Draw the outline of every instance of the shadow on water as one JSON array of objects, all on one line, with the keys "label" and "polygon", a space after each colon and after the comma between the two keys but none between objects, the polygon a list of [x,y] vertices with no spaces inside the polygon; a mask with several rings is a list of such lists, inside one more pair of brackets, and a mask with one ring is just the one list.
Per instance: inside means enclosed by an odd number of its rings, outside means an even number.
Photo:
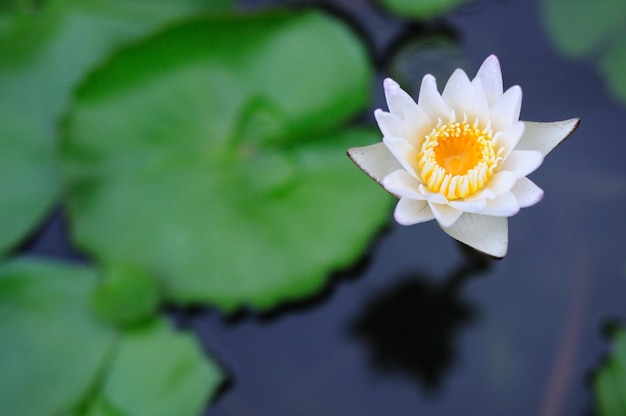
[{"label": "shadow on water", "polygon": [[461,290],[464,283],[471,277],[484,273],[490,267],[490,260],[480,254],[464,248],[464,261],[438,284],[425,273],[413,273],[403,277],[395,287],[371,300],[359,316],[351,323],[350,332],[353,337],[365,344],[369,351],[371,365],[375,370],[384,374],[400,374],[418,383],[426,392],[435,393],[440,389],[443,379],[455,360],[454,339],[459,330],[474,321],[476,317],[475,307],[461,297]]}]

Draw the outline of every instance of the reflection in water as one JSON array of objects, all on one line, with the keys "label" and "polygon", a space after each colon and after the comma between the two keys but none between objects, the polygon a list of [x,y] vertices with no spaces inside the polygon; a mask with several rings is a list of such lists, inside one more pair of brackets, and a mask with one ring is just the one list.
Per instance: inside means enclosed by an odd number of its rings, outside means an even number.
[{"label": "reflection in water", "polygon": [[489,259],[473,251],[465,251],[465,262],[455,269],[442,284],[436,284],[428,276],[418,273],[407,276],[393,289],[372,300],[363,312],[352,324],[351,333],[358,339],[364,341],[369,348],[371,364],[375,369],[384,373],[399,373],[416,381],[427,391],[436,392],[441,385],[442,379],[454,359],[454,337],[458,330],[472,321],[475,315],[472,305],[460,297],[461,285],[471,276],[486,270],[489,265]]}]

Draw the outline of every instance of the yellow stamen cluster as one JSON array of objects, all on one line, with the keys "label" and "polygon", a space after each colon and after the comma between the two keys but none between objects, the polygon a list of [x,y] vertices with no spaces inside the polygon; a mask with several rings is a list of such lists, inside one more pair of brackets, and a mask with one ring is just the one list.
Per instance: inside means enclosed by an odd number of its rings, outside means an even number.
[{"label": "yellow stamen cluster", "polygon": [[455,121],[444,124],[440,121],[430,134],[426,136],[417,159],[417,165],[422,179],[430,191],[443,194],[449,200],[463,198],[474,193],[484,187],[493,174],[499,163],[502,159],[500,155],[504,149],[496,149],[491,128],[488,126],[482,130],[478,128],[478,119],[472,124],[468,124],[466,115],[462,122]]}]

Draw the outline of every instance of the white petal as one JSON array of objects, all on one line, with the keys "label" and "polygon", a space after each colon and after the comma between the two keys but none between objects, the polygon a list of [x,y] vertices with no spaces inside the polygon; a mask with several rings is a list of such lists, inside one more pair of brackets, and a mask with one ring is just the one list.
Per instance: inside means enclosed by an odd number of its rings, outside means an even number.
[{"label": "white petal", "polygon": [[414,169],[408,161],[415,159],[417,150],[405,139],[391,136],[383,136],[383,142],[389,150],[402,166],[402,167],[418,179],[418,176]]},{"label": "white petal", "polygon": [[405,125],[403,121],[395,115],[384,111],[377,108],[374,113],[377,123],[380,129],[384,136],[405,137]]},{"label": "white petal", "polygon": [[405,133],[407,138],[416,149],[420,149],[424,140],[425,136],[431,133],[436,124],[433,124],[426,114],[416,105],[405,108]]},{"label": "white petal", "polygon": [[515,149],[522,137],[524,133],[526,124],[523,122],[516,122],[504,131],[495,134],[494,139],[497,145],[505,149],[501,156],[506,159],[511,152]]},{"label": "white petal", "polygon": [[401,198],[396,207],[394,213],[394,217],[397,222],[402,225],[411,225],[432,220],[434,217],[429,205],[424,201],[419,201],[408,198]]},{"label": "white petal", "polygon": [[388,175],[382,180],[381,185],[389,192],[399,197],[406,197],[418,200],[425,200],[426,198],[421,194],[420,190],[421,182],[414,177],[409,173],[403,169],[401,169],[393,172]]},{"label": "white petal", "polygon": [[488,182],[485,186],[484,189],[491,191],[496,197],[510,191],[518,179],[513,173],[504,171],[500,171],[495,173]]},{"label": "white petal", "polygon": [[383,143],[378,143],[370,146],[351,148],[348,150],[348,154],[355,164],[361,168],[365,173],[377,182],[381,183],[382,179],[392,172],[402,168],[400,164]]},{"label": "white petal", "polygon": [[513,86],[506,91],[493,105],[491,108],[490,116],[492,127],[495,132],[505,130],[518,121],[521,109],[522,95],[521,87],[517,86]]},{"label": "white petal", "polygon": [[518,201],[521,208],[529,207],[537,203],[542,199],[544,194],[543,190],[527,178],[520,178],[512,189],[511,191]]},{"label": "white petal", "polygon": [[425,136],[431,132],[434,126],[428,116],[420,109],[415,101],[391,78],[387,78],[384,82],[385,92],[390,113],[383,112],[382,110],[375,110],[375,116],[380,128],[384,135],[402,137],[406,137],[415,147],[420,147]]},{"label": "white petal", "polygon": [[390,112],[399,118],[405,120],[406,107],[416,106],[415,102],[411,96],[401,88],[397,82],[390,78],[386,78],[383,83],[387,104]]},{"label": "white petal", "polygon": [[490,115],[489,105],[480,79],[472,83],[463,70],[457,69],[451,76],[446,85],[442,94],[442,97],[449,108],[455,111],[457,120],[463,120],[463,114],[467,114],[468,118],[471,124],[476,118],[481,122],[478,126],[485,128]]},{"label": "white petal", "polygon": [[420,189],[420,193],[424,196],[426,200],[433,203],[442,204],[446,204],[448,203],[448,199],[442,194],[437,192],[433,192],[428,189],[424,184],[421,184],[419,188]]},{"label": "white petal", "polygon": [[473,201],[456,200],[448,202],[450,206],[458,210],[465,212],[476,213],[481,211],[486,205],[486,200],[487,199],[484,198]]},{"label": "white petal", "polygon": [[458,219],[463,213],[460,211],[447,205],[433,203],[429,201],[428,203],[433,213],[435,218],[441,227],[448,227],[455,223]]},{"label": "white petal", "polygon": [[522,150],[514,150],[505,160],[501,169],[507,171],[514,173],[519,178],[526,176],[537,169],[542,163],[544,158],[542,153],[538,151]]},{"label": "white petal", "polygon": [[506,171],[499,171],[494,174],[481,191],[479,191],[474,195],[465,198],[465,201],[472,202],[482,199],[493,199],[510,191],[518,180],[517,176],[514,173]]},{"label": "white petal", "polygon": [[470,106],[473,94],[473,90],[469,79],[464,71],[460,69],[456,69],[450,77],[445,87],[441,96],[449,108],[453,109],[460,118],[463,113],[467,113]]},{"label": "white petal", "polygon": [[472,91],[473,89],[472,100],[470,106],[466,111],[470,122],[476,119],[480,120],[478,127],[482,129],[487,127],[487,121],[489,118],[490,112],[489,108],[490,106],[480,79],[475,79],[472,83]]},{"label": "white petal", "polygon": [[436,124],[438,119],[442,119],[445,123],[451,115],[451,109],[446,104],[438,91],[435,78],[432,75],[428,74],[423,77],[420,89],[418,100],[418,106],[426,115],[431,121],[431,123]]},{"label": "white petal", "polygon": [[443,228],[446,233],[457,240],[477,250],[492,256],[501,258],[505,256],[508,246],[508,222],[506,217],[487,216],[478,214],[464,213],[451,227]]},{"label": "white petal", "polygon": [[486,205],[484,209],[480,213],[480,214],[496,216],[503,217],[508,217],[516,214],[519,212],[520,208],[518,201],[511,191],[501,195],[493,199],[486,200]]},{"label": "white petal", "polygon": [[531,122],[523,121],[526,127],[525,132],[520,141],[517,148],[521,150],[539,150],[544,156],[551,152],[554,148],[575,131],[581,121],[577,118],[567,120],[554,122]]},{"label": "white petal", "polygon": [[500,65],[496,55],[490,55],[483,63],[479,69],[472,83],[480,81],[489,105],[492,106],[503,94],[503,85]]}]

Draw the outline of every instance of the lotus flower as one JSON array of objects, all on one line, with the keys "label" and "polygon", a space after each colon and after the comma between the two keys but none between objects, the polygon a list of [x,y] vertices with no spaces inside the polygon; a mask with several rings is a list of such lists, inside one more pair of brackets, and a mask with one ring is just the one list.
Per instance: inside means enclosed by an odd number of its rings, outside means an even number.
[{"label": "lotus flower", "polygon": [[545,156],[576,129],[579,123],[577,118],[549,123],[520,121],[522,91],[519,86],[513,86],[504,92],[499,61],[495,55],[487,57],[471,82],[463,70],[457,69],[451,76],[440,95],[433,75],[427,75],[423,78],[417,103],[389,77],[384,82],[384,89],[389,112],[378,109],[374,114],[383,136],[383,142],[368,146],[349,149],[348,154],[361,169],[399,199],[394,212],[395,221],[405,226],[436,219],[441,228],[450,236],[480,251],[495,257],[504,257],[508,247],[508,217],[517,213],[521,208],[533,205],[542,199],[543,191],[526,177],[541,165]]}]

